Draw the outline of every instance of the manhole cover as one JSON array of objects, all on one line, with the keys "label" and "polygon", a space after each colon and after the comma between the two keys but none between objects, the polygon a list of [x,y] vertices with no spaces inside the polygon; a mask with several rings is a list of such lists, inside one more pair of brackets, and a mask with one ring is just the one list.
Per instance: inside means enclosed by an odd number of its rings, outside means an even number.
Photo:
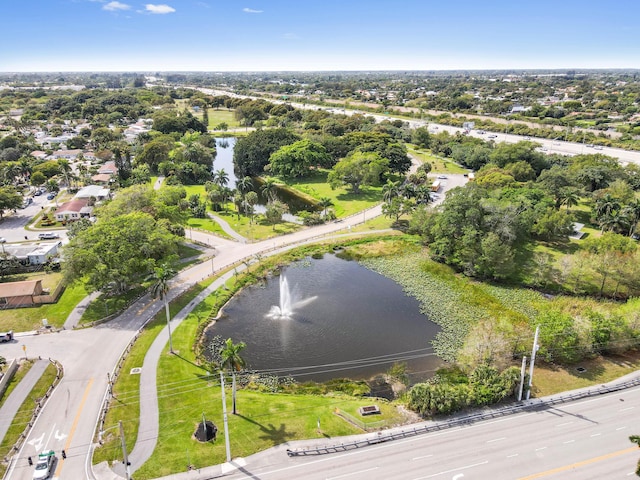
[{"label": "manhole cover", "polygon": [[580,373],[583,373],[587,371],[586,368],[582,367],[577,367],[576,370],[577,371]]},{"label": "manhole cover", "polygon": [[142,370],[142,368],[140,367],[135,367],[130,370],[130,374],[140,374]]}]

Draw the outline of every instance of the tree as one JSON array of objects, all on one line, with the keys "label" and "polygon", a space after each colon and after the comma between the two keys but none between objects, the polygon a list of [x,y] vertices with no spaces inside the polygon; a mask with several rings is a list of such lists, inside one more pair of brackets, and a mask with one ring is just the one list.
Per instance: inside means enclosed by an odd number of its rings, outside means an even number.
[{"label": "tree", "polygon": [[299,136],[287,129],[283,128],[275,128],[277,129],[259,130],[249,133],[246,137],[238,139],[234,148],[234,162],[235,170],[239,177],[244,176],[258,176],[264,173],[264,168],[269,162],[270,156],[281,147],[295,142],[301,139]]},{"label": "tree", "polygon": [[330,206],[333,206],[333,201],[328,197],[323,197],[319,200],[318,205],[323,208],[323,216],[327,217],[327,211]]},{"label": "tree", "polygon": [[240,352],[247,346],[243,341],[236,344],[233,343],[231,338],[228,338],[220,352],[222,367],[229,369],[232,375],[232,413],[236,415],[236,379],[235,372],[240,370],[247,364],[240,354]]},{"label": "tree", "polygon": [[223,169],[219,169],[221,170],[214,171],[213,174],[213,183],[223,188],[227,186],[229,181],[229,176],[227,172]]},{"label": "tree", "polygon": [[269,201],[273,201],[276,197],[277,186],[277,182],[272,178],[267,178],[264,182],[261,187],[261,191],[264,197],[266,197]]},{"label": "tree", "polygon": [[174,145],[174,141],[172,137],[164,135],[156,138],[145,144],[143,150],[136,158],[136,165],[147,164],[152,172],[156,172],[159,164],[168,160],[169,160],[169,153],[172,149]]},{"label": "tree", "polygon": [[270,156],[269,163],[265,168],[272,173],[285,177],[293,178],[304,177],[309,175],[313,168],[330,166],[331,158],[323,145],[304,139],[289,145],[285,145],[280,148]]},{"label": "tree", "polygon": [[248,191],[244,196],[243,202],[245,207],[245,214],[250,216],[250,223],[254,222],[253,221],[254,207],[258,202],[258,194],[252,191]]},{"label": "tree", "polygon": [[253,181],[251,177],[249,176],[244,176],[236,182],[236,186],[241,193],[246,195],[249,192],[253,189]]},{"label": "tree", "polygon": [[43,185],[47,180],[46,176],[41,172],[39,171],[35,171],[31,176],[30,181],[31,185],[32,185],[37,187]]},{"label": "tree", "polygon": [[112,217],[100,218],[94,226],[78,233],[64,248],[65,261],[63,265],[63,271],[66,281],[70,283],[84,279],[89,290],[112,291],[119,293],[127,291],[130,287],[141,283],[145,277],[158,263],[168,260],[176,249],[177,238],[161,225],[157,223],[150,214],[137,211]]},{"label": "tree", "polygon": [[284,203],[276,199],[271,199],[268,203],[266,207],[265,216],[268,222],[272,224],[274,230],[277,223],[281,222],[284,214],[288,212],[288,206]]},{"label": "tree", "polygon": [[411,141],[419,147],[422,148],[429,148],[430,146],[431,135],[430,134],[427,127],[419,127],[412,131]]},{"label": "tree", "polygon": [[600,277],[599,297],[602,297],[606,282],[614,270],[615,265],[620,262],[630,262],[633,254],[637,247],[633,240],[625,236],[614,233],[607,232],[598,238],[590,237],[585,241],[584,246],[590,257],[592,270]]},{"label": "tree", "polygon": [[0,187],[0,218],[3,217],[6,210],[14,210],[18,208],[22,205],[22,196],[16,192],[14,188],[10,187]]},{"label": "tree", "polygon": [[392,198],[389,202],[385,202],[382,207],[382,211],[385,216],[394,219],[394,222],[397,224],[399,220],[403,215],[411,213],[415,207],[414,202],[408,199],[401,197],[396,196]]},{"label": "tree", "polygon": [[389,164],[388,160],[382,158],[378,153],[372,152],[365,153],[359,152],[355,152],[339,162],[335,166],[328,175],[328,181],[332,189],[334,189],[342,185],[347,185],[351,188],[353,193],[358,194],[362,186],[369,185],[379,185],[381,178],[389,172]]},{"label": "tree", "polygon": [[169,280],[175,275],[175,271],[165,263],[161,264],[161,265],[154,267],[153,273],[146,279],[152,282],[151,287],[151,293],[154,298],[160,298],[164,303],[167,325],[169,336],[169,349],[170,353],[174,354],[172,343],[172,339],[170,321],[170,313],[168,299],[168,293],[170,289]]}]

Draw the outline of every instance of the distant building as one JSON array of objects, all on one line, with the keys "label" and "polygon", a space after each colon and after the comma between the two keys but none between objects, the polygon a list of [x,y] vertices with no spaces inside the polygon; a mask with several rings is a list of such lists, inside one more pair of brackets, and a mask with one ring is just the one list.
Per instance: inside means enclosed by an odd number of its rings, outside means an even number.
[{"label": "distant building", "polygon": [[104,187],[99,185],[89,185],[79,190],[74,197],[76,199],[88,199],[92,197],[99,201],[109,198],[110,194],[110,189]]}]

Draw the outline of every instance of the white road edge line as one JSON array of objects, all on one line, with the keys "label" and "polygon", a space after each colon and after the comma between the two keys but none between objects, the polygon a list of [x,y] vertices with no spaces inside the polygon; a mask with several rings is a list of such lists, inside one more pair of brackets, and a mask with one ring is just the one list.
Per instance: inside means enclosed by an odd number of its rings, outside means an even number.
[{"label": "white road edge line", "polygon": [[636,407],[631,406],[633,407],[629,407],[617,410],[620,412],[622,412],[634,409]]},{"label": "white road edge line", "polygon": [[544,446],[546,447],[541,447],[534,450],[536,451],[540,451],[545,449],[548,447]]},{"label": "white road edge line", "polygon": [[412,480],[420,480],[430,478],[448,473],[459,471],[465,469],[471,468],[477,466],[488,464],[489,462],[487,459],[486,461],[473,464],[455,468],[426,476],[422,477],[418,477]]},{"label": "white road edge line", "polygon": [[590,436],[590,437],[594,437],[599,436],[602,434],[600,433],[596,433],[591,435]]},{"label": "white road edge line", "polygon": [[572,439],[573,440],[569,440],[562,443],[567,444],[573,443],[576,441]]},{"label": "white road edge line", "polygon": [[515,453],[517,454],[512,454],[507,456],[506,458],[512,458],[517,456],[520,454]]},{"label": "white road edge line", "polygon": [[622,430],[628,428],[625,426],[621,427],[616,428],[616,431]]},{"label": "white road edge line", "polygon": [[343,478],[361,473],[372,471],[377,469],[380,468],[376,466],[376,467],[371,468],[354,472],[333,477],[327,477],[327,479],[325,480],[336,480],[342,478]]}]

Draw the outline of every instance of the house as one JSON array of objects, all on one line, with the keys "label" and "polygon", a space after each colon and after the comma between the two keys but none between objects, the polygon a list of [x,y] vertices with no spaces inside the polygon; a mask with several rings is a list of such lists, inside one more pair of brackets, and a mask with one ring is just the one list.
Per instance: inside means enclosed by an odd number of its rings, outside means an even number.
[{"label": "house", "polygon": [[62,245],[62,242],[55,242],[53,243],[43,243],[37,246],[35,249],[28,253],[28,260],[30,265],[41,265],[49,263],[50,259],[55,256],[58,252],[58,247]]},{"label": "house", "polygon": [[40,265],[48,263],[50,259],[58,254],[58,249],[61,245],[61,241],[56,241],[54,242],[46,242],[31,244],[7,244],[5,247],[5,251],[8,256],[14,258],[22,264],[27,265]]},{"label": "house", "polygon": [[88,199],[92,197],[99,201],[103,200],[110,197],[110,190],[99,185],[89,185],[84,187],[77,192],[74,198],[79,199]]},{"label": "house", "polygon": [[27,306],[40,303],[34,298],[43,295],[42,280],[30,280],[32,281],[27,281],[0,283],[0,308]]},{"label": "house", "polygon": [[89,206],[89,198],[75,198],[59,206],[55,213],[55,217],[57,221],[69,221],[78,220],[81,218],[89,218],[93,210],[93,207]]},{"label": "house", "polygon": [[114,161],[109,161],[102,165],[99,169],[97,174],[91,177],[94,183],[100,183],[102,184],[109,183],[114,175],[119,171]]},{"label": "house", "polygon": [[37,159],[44,160],[48,155],[46,152],[38,150],[31,152],[30,155]]},{"label": "house", "polygon": [[83,151],[80,149],[76,149],[72,150],[57,150],[53,152],[52,157],[55,158],[63,158],[69,160],[75,160]]}]

